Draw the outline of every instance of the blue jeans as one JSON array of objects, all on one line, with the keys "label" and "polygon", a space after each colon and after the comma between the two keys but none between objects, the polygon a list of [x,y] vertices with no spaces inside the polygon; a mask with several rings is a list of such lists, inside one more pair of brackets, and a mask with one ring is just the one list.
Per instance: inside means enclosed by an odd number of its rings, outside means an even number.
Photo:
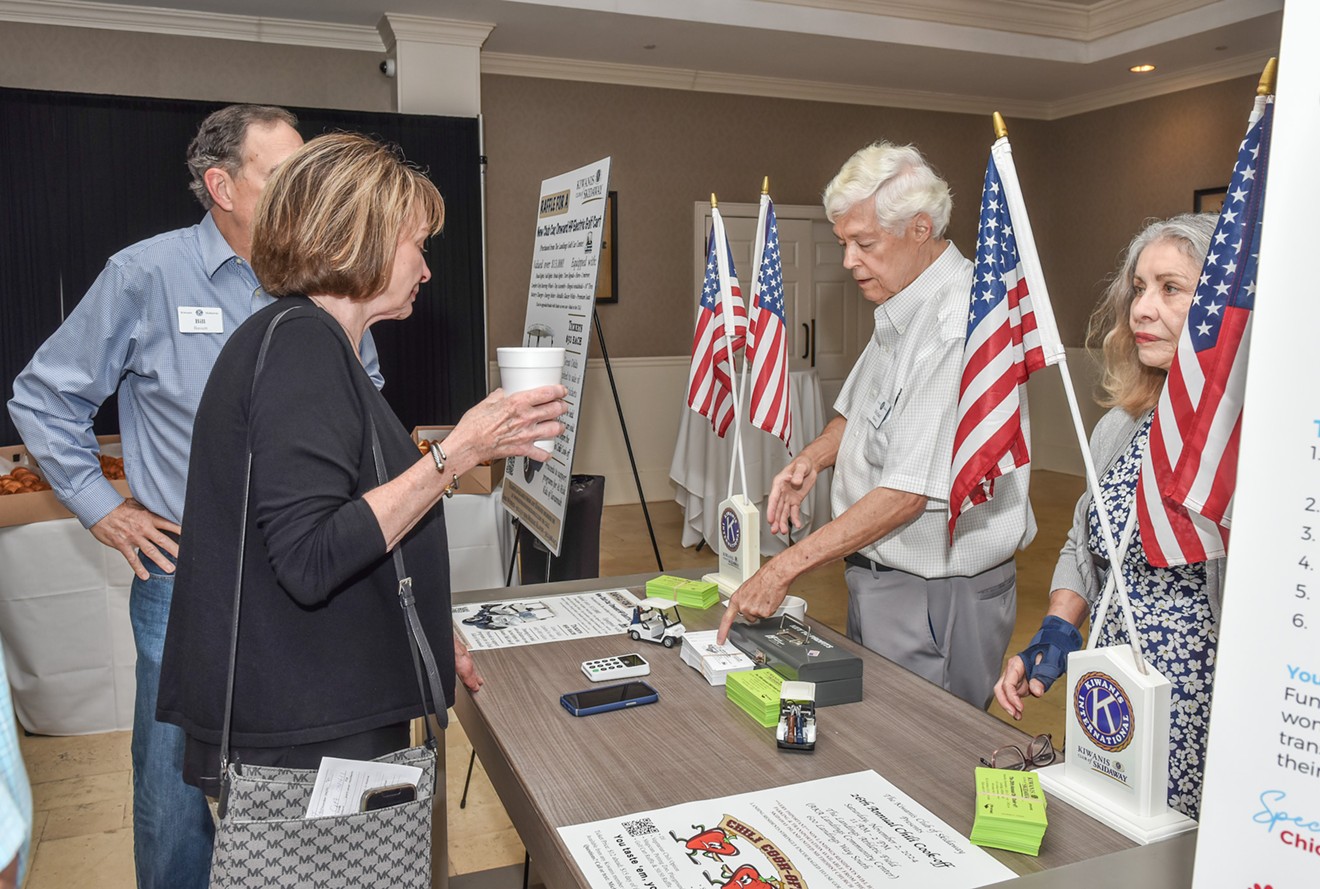
[{"label": "blue jeans", "polygon": [[132,738],[134,850],[138,889],[204,889],[208,885],[214,830],[204,794],[181,779],[185,733],[176,725],[156,721],[162,655],[174,582],[174,575],[152,574],[149,580],[133,579],[130,598],[130,617],[137,649],[135,710]]}]

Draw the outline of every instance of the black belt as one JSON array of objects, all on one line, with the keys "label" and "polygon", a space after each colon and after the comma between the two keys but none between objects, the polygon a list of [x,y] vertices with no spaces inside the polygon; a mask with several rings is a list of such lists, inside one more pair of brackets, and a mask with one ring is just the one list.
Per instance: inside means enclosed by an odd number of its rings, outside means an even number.
[{"label": "black belt", "polygon": [[[844,557],[844,562],[849,565],[877,572],[892,572],[898,569],[875,562],[863,556],[859,553],[854,553]],[[988,571],[997,569],[1013,562],[1013,556],[1009,558],[987,570]],[[927,580],[936,580],[944,578],[923,578]],[[975,576],[977,575],[958,575],[962,577]]]},{"label": "black belt", "polygon": [[896,570],[888,566],[882,565],[871,560],[858,553],[855,553],[845,556],[844,560],[846,564],[878,572],[887,572]]}]

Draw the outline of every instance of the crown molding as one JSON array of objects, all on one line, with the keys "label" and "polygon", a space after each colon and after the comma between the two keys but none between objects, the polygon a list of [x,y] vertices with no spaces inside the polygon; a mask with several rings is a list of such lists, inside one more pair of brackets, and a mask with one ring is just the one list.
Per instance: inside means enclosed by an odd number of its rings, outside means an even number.
[{"label": "crown molding", "polygon": [[196,37],[379,52],[385,49],[375,28],[262,17],[199,12],[143,6],[122,6],[70,0],[0,0],[0,20],[38,24],[165,34]]},{"label": "crown molding", "polygon": [[1178,73],[1118,88],[1095,92],[1062,102],[1046,104],[1043,119],[1053,120],[1114,106],[1156,97],[1251,75],[1259,76],[1273,53],[1265,52],[1229,58],[1223,61],[1188,69]]},{"label": "crown molding", "polygon": [[993,110],[1020,117],[1041,118],[1045,108],[1042,104],[912,90],[903,90],[685,69],[674,69],[486,52],[481,57],[482,74],[503,75],[730,94],[874,106],[907,108],[962,113],[989,113]]},{"label": "crown molding", "polygon": [[1214,4],[1220,0],[1108,0],[1089,7],[1057,0],[764,0],[772,3],[854,13],[865,15],[1003,31],[1087,42]]},{"label": "crown molding", "polygon": [[388,48],[400,40],[446,46],[461,46],[480,49],[496,26],[492,23],[487,23],[427,17],[386,12],[377,24],[377,32]]},{"label": "crown molding", "polygon": [[1060,102],[1031,102],[989,97],[882,88],[776,78],[736,75],[690,69],[672,69],[486,52],[481,55],[481,74],[514,76],[800,100],[959,113],[986,114],[996,110],[1008,117],[1053,120],[1259,73],[1270,56],[1266,53],[1237,57],[1164,77],[1108,90],[1091,93]]}]

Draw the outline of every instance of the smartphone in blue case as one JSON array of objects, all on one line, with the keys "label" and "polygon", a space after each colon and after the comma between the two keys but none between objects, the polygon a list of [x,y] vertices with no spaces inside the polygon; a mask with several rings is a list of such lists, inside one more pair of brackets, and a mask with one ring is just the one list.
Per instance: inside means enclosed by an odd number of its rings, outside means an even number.
[{"label": "smartphone in blue case", "polygon": [[653,703],[658,700],[658,693],[649,684],[639,681],[631,681],[614,685],[593,688],[561,695],[560,703],[574,716],[584,716]]}]

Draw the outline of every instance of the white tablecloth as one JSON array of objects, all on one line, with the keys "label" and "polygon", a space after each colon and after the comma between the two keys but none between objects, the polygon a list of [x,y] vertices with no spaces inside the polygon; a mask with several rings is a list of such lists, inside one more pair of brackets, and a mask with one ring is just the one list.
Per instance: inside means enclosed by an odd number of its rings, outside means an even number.
[{"label": "white tablecloth", "polygon": [[[704,540],[712,544],[718,540],[718,506],[727,496],[734,435],[732,426],[723,440],[716,436],[707,419],[691,410],[683,410],[669,476],[678,486],[675,498],[684,510],[683,546],[692,546]],[[745,417],[741,420],[749,491],[743,492],[761,511],[760,539],[762,555],[773,555],[786,548],[788,540],[771,535],[765,516],[765,507],[775,475],[790,461],[789,451],[779,439],[751,426]],[[826,423],[827,407],[823,402],[816,370],[790,372],[790,394],[794,425],[789,445],[794,455],[818,436]],[[804,527],[792,534],[796,540],[830,520],[829,490],[832,473],[828,470],[820,476],[801,508]],[[736,493],[742,479],[735,466]]]},{"label": "white tablecloth", "polygon": [[[0,632],[18,720],[30,732],[53,735],[74,735],[131,729],[135,689],[135,649],[127,607],[133,574],[120,554],[100,544],[74,518],[0,528]],[[451,587],[454,591],[502,586],[515,539],[499,488],[492,495],[458,495],[444,502],[450,549]]]}]

